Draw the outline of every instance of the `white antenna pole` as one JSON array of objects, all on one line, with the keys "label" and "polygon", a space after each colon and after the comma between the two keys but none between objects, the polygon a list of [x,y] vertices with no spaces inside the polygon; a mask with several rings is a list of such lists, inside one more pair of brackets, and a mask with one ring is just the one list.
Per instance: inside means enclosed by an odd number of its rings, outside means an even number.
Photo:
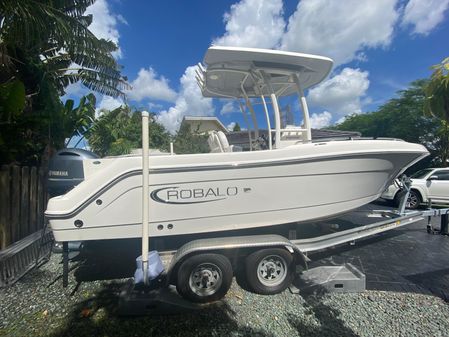
[{"label": "white antenna pole", "polygon": [[148,277],[148,263],[149,241],[149,225],[148,227],[149,219],[149,114],[147,111],[143,111],[142,114],[142,203],[142,263],[144,283],[147,286],[149,282]]}]

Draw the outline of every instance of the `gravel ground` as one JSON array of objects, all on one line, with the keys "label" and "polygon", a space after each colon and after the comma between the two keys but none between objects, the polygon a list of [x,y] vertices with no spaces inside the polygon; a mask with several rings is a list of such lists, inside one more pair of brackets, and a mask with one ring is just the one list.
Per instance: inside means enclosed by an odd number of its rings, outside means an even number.
[{"label": "gravel ground", "polygon": [[60,255],[53,255],[48,263],[33,271],[12,287],[0,290],[0,336],[186,336],[371,336],[449,336],[449,305],[438,297],[417,294],[373,291],[355,294],[331,294],[303,297],[287,292],[273,296],[262,296],[243,291],[235,282],[223,301],[196,311],[174,316],[163,316],[124,318],[116,316],[117,294],[124,280],[82,282],[78,287],[72,270],[68,288],[62,289]]}]

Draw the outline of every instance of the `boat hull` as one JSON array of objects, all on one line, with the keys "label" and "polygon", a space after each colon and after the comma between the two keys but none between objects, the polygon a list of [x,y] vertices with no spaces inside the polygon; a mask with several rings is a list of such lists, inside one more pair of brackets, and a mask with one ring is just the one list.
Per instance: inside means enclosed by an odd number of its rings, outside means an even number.
[{"label": "boat hull", "polygon": [[[225,154],[217,161],[203,161],[202,165],[183,164],[169,157],[149,160],[156,163],[150,175],[150,211],[149,236],[157,237],[247,229],[294,222],[303,222],[329,217],[349,211],[377,199],[394,178],[404,169],[426,155],[426,150],[420,145],[391,141],[398,148],[381,151],[379,147],[371,146],[369,150],[335,151],[332,144],[325,150],[316,151],[316,155],[308,155],[298,146],[296,158],[294,149],[278,150],[283,155],[281,159],[263,158],[248,160],[260,154],[230,155],[231,161],[224,159]],[[56,241],[69,241],[130,238],[141,237],[142,191],[142,177],[140,169],[136,167],[135,158],[116,158],[115,161],[123,161],[120,165],[116,162],[106,167],[103,175],[112,175],[110,179],[102,177],[105,182],[94,187],[95,181],[101,181],[98,172],[64,196],[50,199],[46,214],[49,219]],[[120,173],[119,166],[129,167]],[[406,149],[402,148],[404,144],[414,145]]]}]

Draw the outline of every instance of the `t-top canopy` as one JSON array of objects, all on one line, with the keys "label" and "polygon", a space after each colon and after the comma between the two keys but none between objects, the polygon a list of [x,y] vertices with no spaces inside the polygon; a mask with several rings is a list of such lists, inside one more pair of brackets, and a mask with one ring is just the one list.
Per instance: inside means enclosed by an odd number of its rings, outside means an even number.
[{"label": "t-top canopy", "polygon": [[305,89],[322,81],[329,73],[332,67],[333,61],[329,58],[321,56],[275,50],[248,48],[214,46],[209,48],[204,58],[206,69],[200,65],[197,80],[205,97],[229,97],[240,98],[245,96],[252,97],[259,97],[271,94],[270,85],[277,96],[288,96],[298,91],[293,77],[298,76],[301,87]]}]

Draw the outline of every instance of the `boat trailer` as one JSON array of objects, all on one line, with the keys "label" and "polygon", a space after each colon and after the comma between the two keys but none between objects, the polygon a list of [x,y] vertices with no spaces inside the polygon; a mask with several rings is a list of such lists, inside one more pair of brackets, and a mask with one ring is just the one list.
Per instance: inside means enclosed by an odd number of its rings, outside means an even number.
[{"label": "boat trailer", "polygon": [[[307,269],[308,258],[306,254],[349,243],[353,244],[358,240],[420,221],[428,217],[441,216],[442,227],[447,233],[448,210],[405,211],[410,189],[410,181],[403,178],[402,181],[405,191],[397,211],[372,211],[366,216],[373,217],[378,221],[371,224],[357,226],[353,228],[312,238],[298,239],[294,229],[289,232],[288,238],[277,234],[222,237],[195,240],[188,242],[174,251],[162,252],[161,256],[165,261],[165,272],[151,277],[151,270],[161,270],[162,261],[157,252],[149,252],[148,225],[149,214],[148,207],[149,166],[148,145],[148,112],[142,112],[142,158],[143,176],[142,255],[138,259],[138,267],[135,275],[142,275],[142,283],[130,282],[124,287],[119,300],[119,312],[123,315],[141,315],[151,312],[163,313],[189,311],[196,308],[201,308],[201,304],[216,301],[224,297],[231,285],[234,271],[243,269],[249,290],[264,295],[277,294],[288,288],[297,274],[303,277],[307,286],[314,282],[326,290],[348,291],[365,290],[365,277],[351,265],[336,268]],[[63,244],[63,285],[68,286],[68,242]],[[173,285],[175,283],[177,292],[181,297],[176,295]]]},{"label": "boat trailer", "polygon": [[[299,290],[289,283],[288,287],[292,293],[313,291],[317,289],[336,292],[361,291],[365,290],[365,276],[352,265],[336,266],[324,266],[308,269],[307,264],[310,260],[306,255],[333,247],[348,244],[354,245],[356,241],[378,234],[424,220],[423,212],[417,211],[408,211],[401,215],[397,212],[379,211],[372,211],[369,215],[381,219],[373,223],[313,238],[303,239],[288,239],[279,235],[258,235],[216,238],[195,240],[187,243],[175,251],[161,252],[161,257],[167,267],[163,279],[162,290],[156,290],[144,291],[135,287],[130,282],[125,286],[120,296],[120,314],[125,315],[141,315],[151,312],[168,312],[167,302],[173,307],[171,312],[179,312],[183,310],[190,310],[203,307],[177,296],[171,284],[181,265],[191,257],[204,256],[211,254],[222,254],[230,259],[234,258],[239,260],[238,265],[254,253],[279,249],[283,249],[294,257],[296,267],[295,274],[298,278],[295,284]],[[438,212],[429,216],[439,216]],[[291,237],[295,236],[295,233],[290,232]],[[269,294],[260,291],[256,293]],[[258,272],[263,274],[259,267]]]}]

